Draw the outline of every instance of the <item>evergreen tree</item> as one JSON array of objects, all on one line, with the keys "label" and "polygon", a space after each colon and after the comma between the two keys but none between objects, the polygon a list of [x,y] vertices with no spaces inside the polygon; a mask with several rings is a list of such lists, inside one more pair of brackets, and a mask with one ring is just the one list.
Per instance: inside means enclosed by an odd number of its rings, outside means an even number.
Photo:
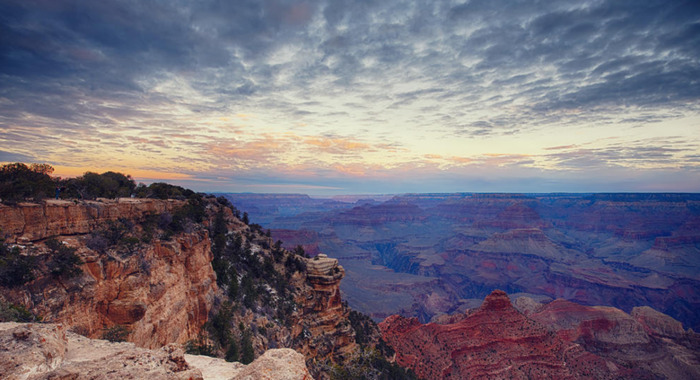
[{"label": "evergreen tree", "polygon": [[225,360],[229,362],[232,362],[239,361],[240,355],[240,349],[238,343],[236,339],[232,339],[225,354]]},{"label": "evergreen tree", "polygon": [[246,329],[242,334],[241,343],[241,358],[240,362],[244,364],[249,364],[254,360],[255,356],[254,350],[252,344],[252,334],[250,330]]}]

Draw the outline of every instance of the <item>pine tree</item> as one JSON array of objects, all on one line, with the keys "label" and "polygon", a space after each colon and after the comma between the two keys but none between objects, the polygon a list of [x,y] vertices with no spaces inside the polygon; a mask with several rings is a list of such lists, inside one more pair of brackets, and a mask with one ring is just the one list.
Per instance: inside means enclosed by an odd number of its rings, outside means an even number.
[{"label": "pine tree", "polygon": [[249,364],[254,360],[255,356],[254,350],[252,344],[252,335],[250,330],[246,329],[242,334],[241,343],[242,349],[241,354],[241,358],[240,362],[244,364]]}]

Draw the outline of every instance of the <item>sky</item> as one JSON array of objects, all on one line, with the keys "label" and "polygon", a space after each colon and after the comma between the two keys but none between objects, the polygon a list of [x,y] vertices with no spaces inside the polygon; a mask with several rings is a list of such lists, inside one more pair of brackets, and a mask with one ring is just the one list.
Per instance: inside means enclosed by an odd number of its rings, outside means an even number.
[{"label": "sky", "polygon": [[276,0],[126,1],[0,0],[0,162],[49,162],[61,177],[113,170],[130,174],[139,182],[165,181],[201,191],[230,192],[304,193],[316,195],[433,192],[700,192],[700,1],[642,1],[476,0],[440,1],[364,0],[292,1]]}]

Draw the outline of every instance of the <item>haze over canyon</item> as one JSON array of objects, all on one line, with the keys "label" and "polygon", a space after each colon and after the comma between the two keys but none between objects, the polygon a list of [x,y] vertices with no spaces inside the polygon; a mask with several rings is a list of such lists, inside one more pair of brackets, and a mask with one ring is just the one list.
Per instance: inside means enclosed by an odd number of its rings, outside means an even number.
[{"label": "haze over canyon", "polygon": [[371,315],[378,320],[395,313],[416,317],[425,322],[438,315],[477,306],[495,288],[545,301],[560,298],[588,305],[610,305],[629,312],[636,306],[650,306],[683,322],[686,327],[700,328],[700,194],[483,194],[459,193],[455,194],[411,194],[381,197],[376,200],[345,197],[318,199],[301,195],[227,194],[229,199],[250,214],[251,219],[272,230],[273,238],[282,240],[289,249],[301,244],[310,255],[322,252],[338,259],[348,273],[341,287],[351,306]]}]

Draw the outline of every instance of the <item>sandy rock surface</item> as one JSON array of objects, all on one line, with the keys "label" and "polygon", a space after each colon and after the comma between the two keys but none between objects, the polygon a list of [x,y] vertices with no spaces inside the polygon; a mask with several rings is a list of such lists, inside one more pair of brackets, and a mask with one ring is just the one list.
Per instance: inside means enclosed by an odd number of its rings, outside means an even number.
[{"label": "sandy rock surface", "polygon": [[0,378],[10,380],[59,379],[147,379],[151,380],[170,379],[273,380],[300,380],[313,379],[306,368],[304,356],[290,349],[279,349],[269,350],[248,366],[238,363],[228,363],[222,359],[185,354],[179,345],[169,345],[157,350],[140,348],[131,343],[114,343],[102,340],[91,339],[69,332],[61,324],[0,323]]}]

